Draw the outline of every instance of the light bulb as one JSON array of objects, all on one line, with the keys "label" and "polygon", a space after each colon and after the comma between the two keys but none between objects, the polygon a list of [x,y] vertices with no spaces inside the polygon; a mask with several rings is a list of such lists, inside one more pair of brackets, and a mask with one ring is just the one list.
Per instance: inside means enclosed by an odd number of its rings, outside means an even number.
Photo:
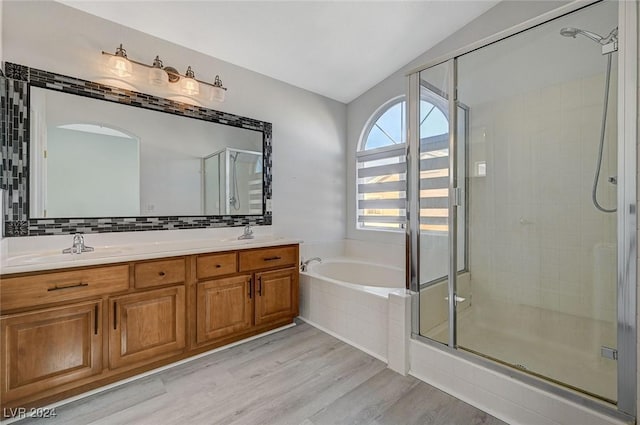
[{"label": "light bulb", "polygon": [[188,95],[195,95],[199,94],[199,83],[195,80],[195,76],[190,66],[189,66],[186,73],[184,77],[181,77],[181,82],[180,80],[181,88],[182,92]]}]

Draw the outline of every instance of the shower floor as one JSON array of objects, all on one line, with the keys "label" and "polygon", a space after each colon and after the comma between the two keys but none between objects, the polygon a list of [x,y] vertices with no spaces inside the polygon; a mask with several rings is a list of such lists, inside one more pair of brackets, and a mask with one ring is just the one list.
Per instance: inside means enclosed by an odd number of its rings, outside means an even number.
[{"label": "shower floor", "polygon": [[[604,345],[616,348],[616,329],[614,324],[589,318],[575,316],[531,306],[494,303],[483,307],[473,305],[458,314],[457,342],[459,347],[547,378],[557,382],[610,401],[615,401],[617,397],[617,362],[600,356],[600,347]],[[439,341],[447,341],[448,324],[444,323],[428,332],[426,336]]]}]

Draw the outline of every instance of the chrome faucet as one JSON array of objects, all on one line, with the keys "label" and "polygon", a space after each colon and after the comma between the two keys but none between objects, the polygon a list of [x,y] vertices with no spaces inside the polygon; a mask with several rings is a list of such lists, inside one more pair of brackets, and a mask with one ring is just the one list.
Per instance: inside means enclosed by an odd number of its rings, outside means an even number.
[{"label": "chrome faucet", "polygon": [[244,228],[244,233],[238,237],[238,240],[251,239],[255,238],[254,237],[252,227],[251,225],[246,225]]},{"label": "chrome faucet", "polygon": [[94,251],[94,247],[85,246],[84,242],[84,238],[82,234],[76,233],[74,235],[72,247],[63,250],[62,253],[65,254],[80,254],[84,252],[90,252]]},{"label": "chrome faucet", "polygon": [[321,258],[318,257],[314,257],[305,261],[302,261],[300,267],[302,272],[306,272],[309,264],[310,263],[313,261],[317,261],[320,263],[322,262]]}]

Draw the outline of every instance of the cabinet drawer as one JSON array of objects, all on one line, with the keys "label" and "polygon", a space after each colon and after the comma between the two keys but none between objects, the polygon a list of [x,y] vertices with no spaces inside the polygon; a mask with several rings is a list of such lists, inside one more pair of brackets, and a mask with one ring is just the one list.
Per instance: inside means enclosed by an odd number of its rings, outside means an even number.
[{"label": "cabinet drawer", "polygon": [[185,258],[172,259],[140,263],[135,265],[134,274],[134,284],[135,288],[145,288],[170,284],[181,283],[185,281]]},{"label": "cabinet drawer", "polygon": [[219,276],[235,273],[236,271],[236,252],[232,253],[207,255],[198,255],[196,262],[197,277],[199,280]]},{"label": "cabinet drawer", "polygon": [[2,278],[0,285],[0,309],[4,311],[14,309],[102,295],[125,291],[129,288],[129,265],[118,265],[116,266],[100,267],[77,270],[35,274],[36,275],[8,278]]},{"label": "cabinet drawer", "polygon": [[286,247],[280,247],[263,249],[246,251],[241,251],[239,254],[239,268],[241,272],[246,271],[265,269],[286,266],[293,266],[297,265],[298,257],[298,252],[296,246],[290,246]]}]

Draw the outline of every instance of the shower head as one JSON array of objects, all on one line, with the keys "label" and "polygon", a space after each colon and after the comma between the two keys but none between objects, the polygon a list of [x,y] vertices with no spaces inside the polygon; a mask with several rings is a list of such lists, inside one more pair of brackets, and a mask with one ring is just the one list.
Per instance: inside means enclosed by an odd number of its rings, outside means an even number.
[{"label": "shower head", "polygon": [[562,36],[575,38],[579,30],[577,28],[569,27],[565,27],[560,30],[560,33]]},{"label": "shower head", "polygon": [[604,45],[614,41],[617,41],[618,29],[617,27],[612,30],[608,36],[603,37],[596,33],[584,30],[578,28],[568,27],[560,29],[560,33],[562,36],[575,38],[579,34],[584,36],[592,40],[601,45]]},{"label": "shower head", "polygon": [[592,32],[583,30],[577,28],[569,27],[565,27],[560,30],[560,33],[562,36],[575,38],[579,34],[583,35],[588,38],[600,44],[602,44],[604,37]]}]

